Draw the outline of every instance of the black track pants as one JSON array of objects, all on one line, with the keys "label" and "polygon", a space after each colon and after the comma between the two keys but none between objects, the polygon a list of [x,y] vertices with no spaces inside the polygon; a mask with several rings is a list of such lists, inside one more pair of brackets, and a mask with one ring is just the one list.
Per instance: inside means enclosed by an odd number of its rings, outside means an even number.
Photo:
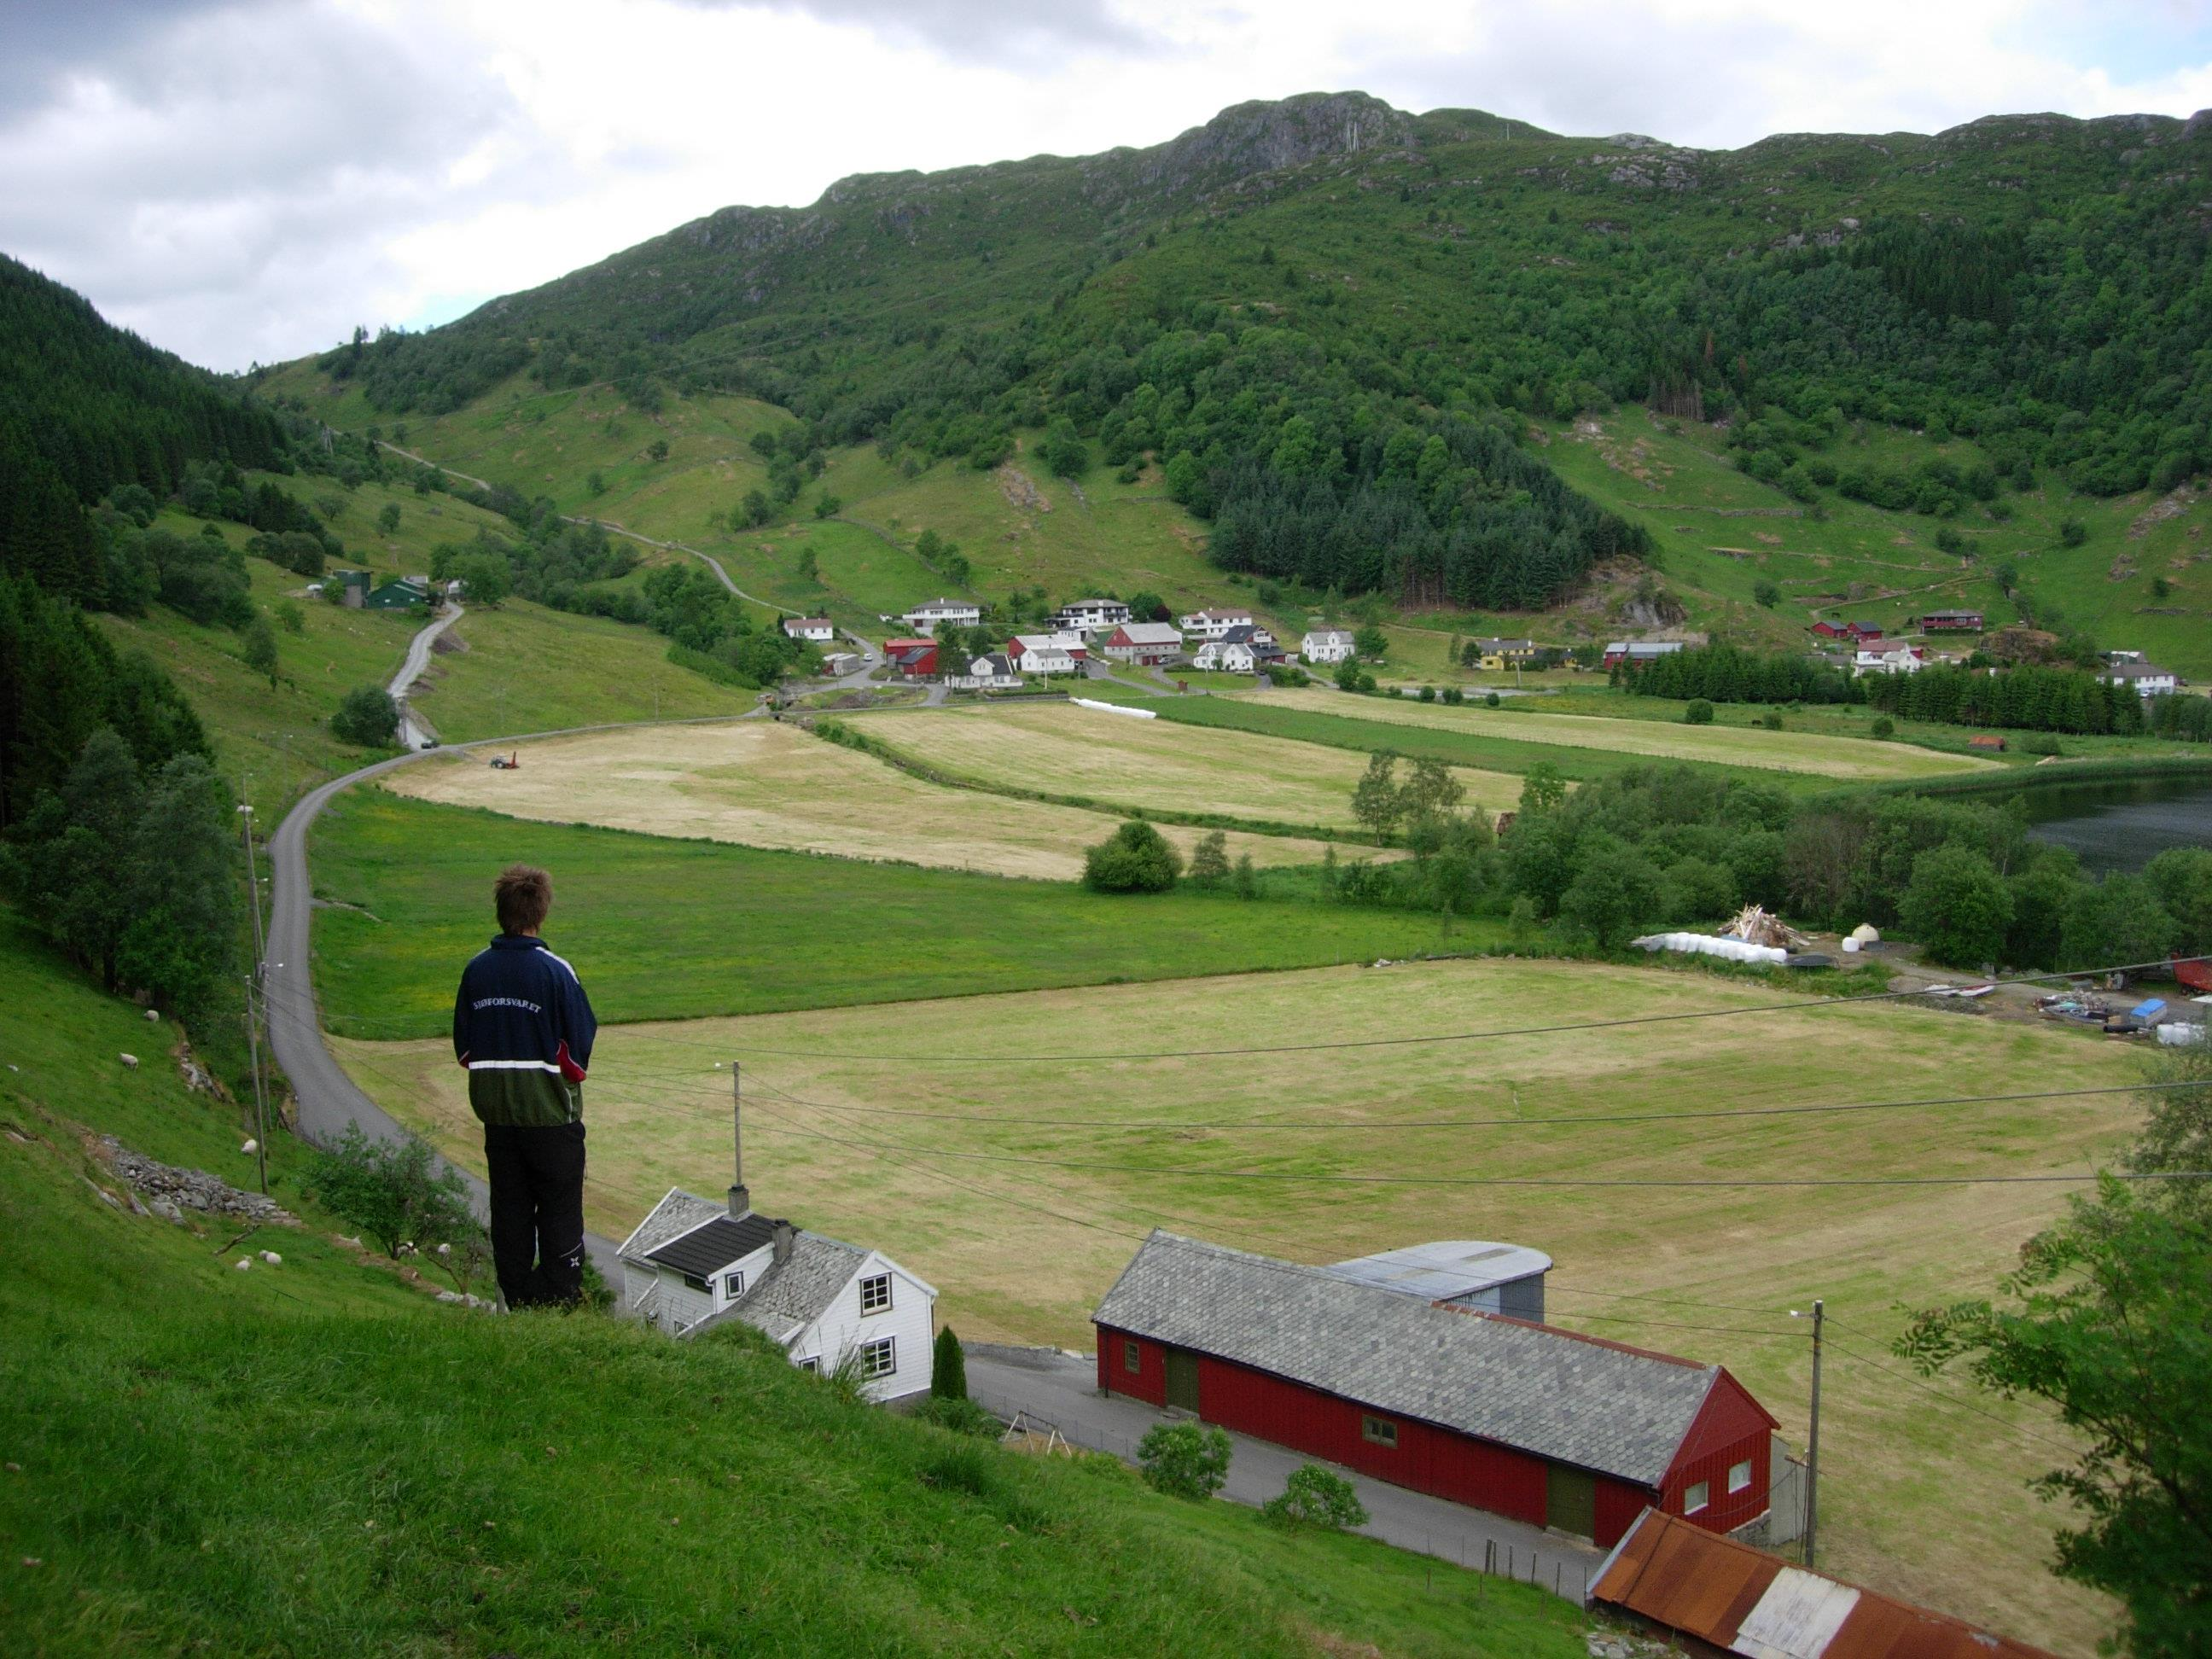
[{"label": "black track pants", "polygon": [[586,1164],[584,1125],[575,1122],[550,1127],[485,1126],[485,1146],[489,1190],[489,1229],[497,1282],[510,1309],[573,1303],[580,1298],[584,1242],[582,1188]]}]

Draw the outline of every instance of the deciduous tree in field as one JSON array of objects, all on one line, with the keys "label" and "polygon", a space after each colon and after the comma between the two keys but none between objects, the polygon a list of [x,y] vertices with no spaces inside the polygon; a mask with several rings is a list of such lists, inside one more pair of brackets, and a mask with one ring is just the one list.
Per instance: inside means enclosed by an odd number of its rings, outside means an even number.
[{"label": "deciduous tree in field", "polygon": [[1396,777],[1397,754],[1386,749],[1372,753],[1367,768],[1352,796],[1352,808],[1357,821],[1387,843],[1404,813],[1405,799]]},{"label": "deciduous tree in field", "polygon": [[2014,915],[2013,896],[1988,858],[1967,847],[1949,844],[1922,854],[1914,861],[1910,882],[1899,906],[1899,920],[1906,933],[1922,944],[1933,961],[1950,966],[1972,967],[2000,959]]},{"label": "deciduous tree in field", "polygon": [[271,691],[276,687],[279,660],[277,645],[273,628],[265,616],[256,616],[244,631],[241,641],[244,659],[250,668],[265,678]]},{"label": "deciduous tree in field", "polygon": [[1134,818],[1119,826],[1110,837],[1086,851],[1084,884],[1099,892],[1163,892],[1172,887],[1182,866],[1180,855],[1151,823]]},{"label": "deciduous tree in field", "polygon": [[331,717],[330,724],[332,733],[342,740],[365,747],[389,746],[396,738],[398,720],[398,709],[390,696],[380,687],[362,685],[348,692]]},{"label": "deciduous tree in field", "polygon": [[1209,888],[1218,887],[1230,876],[1231,869],[1225,847],[1225,832],[1216,829],[1200,838],[1194,847],[1188,872],[1190,880],[1196,884]]}]

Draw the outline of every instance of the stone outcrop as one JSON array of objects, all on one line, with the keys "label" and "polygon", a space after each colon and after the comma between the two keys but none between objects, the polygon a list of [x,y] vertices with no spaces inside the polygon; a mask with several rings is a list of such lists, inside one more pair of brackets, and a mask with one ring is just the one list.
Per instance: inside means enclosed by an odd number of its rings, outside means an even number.
[{"label": "stone outcrop", "polygon": [[99,1137],[99,1155],[117,1176],[148,1197],[152,1212],[179,1220],[185,1211],[232,1217],[263,1224],[295,1224],[295,1218],[267,1197],[238,1189],[206,1171],[164,1164],[128,1148],[112,1136]]}]

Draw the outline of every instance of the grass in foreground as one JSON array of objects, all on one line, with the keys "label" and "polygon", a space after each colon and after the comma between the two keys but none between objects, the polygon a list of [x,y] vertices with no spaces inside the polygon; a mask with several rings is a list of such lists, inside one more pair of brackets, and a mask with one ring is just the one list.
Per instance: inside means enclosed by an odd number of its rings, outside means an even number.
[{"label": "grass in foreground", "polygon": [[317,896],[337,902],[316,913],[319,993],[331,1030],[371,1038],[430,1036],[448,1024],[454,973],[490,933],[489,882],[501,866],[521,860],[550,869],[558,896],[550,934],[580,968],[603,1019],[681,1018],[1329,963],[1474,947],[1495,939],[1495,929],[1460,922],[1448,939],[1436,917],[1179,890],[1159,896],[1098,896],[1077,887],[530,822],[365,790],[341,798],[319,825],[311,857]]},{"label": "grass in foreground", "polygon": [[[978,794],[927,781],[860,751],[812,737],[794,725],[755,720],[700,726],[636,728],[521,745],[520,770],[493,770],[475,755],[413,766],[392,776],[388,786],[396,793],[553,823],[590,823],[642,832],[1033,878],[1073,881],[1081,876],[1085,848],[1107,838],[1119,820],[1097,811]],[[1227,836],[1228,856],[1249,855],[1259,867],[1321,861],[1326,848],[1314,841],[1238,833]],[[1188,855],[1204,830],[1169,825],[1162,832]]]},{"label": "grass in foreground", "polygon": [[[327,1239],[328,1219],[256,1235],[284,1261],[237,1273],[222,1243],[108,1205],[85,1183],[76,1123],[234,1178],[234,1129],[149,1054],[137,1009],[94,994],[7,926],[0,927],[0,981],[13,1014],[0,1044],[18,1071],[0,1073],[0,1224],[25,1249],[0,1283],[1,1620],[16,1650],[54,1656],[213,1652],[246,1656],[762,1652],[1203,1654],[1351,1652],[1575,1659],[1581,1615],[1543,1592],[1474,1577],[1357,1537],[1281,1535],[1247,1510],[1155,1498],[1116,1463],[1034,1461],[859,1406],[742,1340],[684,1345],[598,1316],[498,1318],[445,1308]],[[127,1073],[110,1055],[128,1041],[147,1062]]]},{"label": "grass in foreground", "polygon": [[[2024,1487],[2064,1437],[2039,1411],[1901,1383],[1884,1346],[1910,1307],[1982,1293],[2063,1200],[2063,1187],[1522,1187],[1513,1179],[1739,1181],[2083,1171],[2126,1138],[2139,1109],[2129,1094],[1723,1119],[1671,1115],[2130,1085],[2136,1059],[2081,1032],[1927,1009],[1838,1004],[1676,1024],[1572,1029],[1608,1018],[1760,1005],[1804,993],[1678,969],[1492,959],[1058,991],[604,1030],[587,1092],[594,1139],[588,1212],[602,1231],[619,1233],[672,1183],[710,1191],[726,1179],[729,1083],[713,1061],[744,1059],[749,1179],[762,1203],[832,1232],[864,1228],[944,1291],[944,1316],[966,1334],[1085,1346],[1089,1310],[1152,1224],[1315,1262],[1439,1237],[1509,1239],[1552,1254],[1549,1317],[1615,1340],[1729,1364],[1804,1444],[1808,1328],[1787,1312],[1826,1297],[1833,1341],[1824,1380],[1823,1556],[1836,1569],[2084,1655],[2110,1621],[2104,1603],[2046,1579],[2050,1514]],[[465,1158],[477,1136],[443,1043],[344,1045],[362,1084]],[[1323,1042],[1563,1025],[1571,1029],[1443,1043],[1094,1063],[1067,1056]],[[1375,1176],[1506,1181],[1493,1186],[1376,1185]]]}]

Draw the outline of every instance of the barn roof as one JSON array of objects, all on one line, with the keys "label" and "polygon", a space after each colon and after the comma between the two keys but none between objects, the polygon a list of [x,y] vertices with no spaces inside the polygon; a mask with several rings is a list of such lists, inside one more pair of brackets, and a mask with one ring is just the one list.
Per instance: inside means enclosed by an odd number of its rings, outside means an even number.
[{"label": "barn roof", "polygon": [[2045,1651],[1809,1570],[1648,1508],[1610,1556],[1590,1589],[1593,1603],[1632,1613],[1664,1629],[1687,1634],[1729,1653],[1777,1659],[2051,1659]]},{"label": "barn roof", "polygon": [[1155,1230],[1092,1316],[1103,1326],[1243,1364],[1356,1401],[1656,1488],[1720,1376],[1722,1370],[1503,1317],[1433,1306],[1412,1296],[1345,1279],[1328,1269],[1285,1262]]},{"label": "barn roof", "polygon": [[1121,625],[1120,635],[1127,643],[1134,646],[1154,645],[1182,645],[1183,637],[1180,629],[1170,623],[1128,622]]}]

